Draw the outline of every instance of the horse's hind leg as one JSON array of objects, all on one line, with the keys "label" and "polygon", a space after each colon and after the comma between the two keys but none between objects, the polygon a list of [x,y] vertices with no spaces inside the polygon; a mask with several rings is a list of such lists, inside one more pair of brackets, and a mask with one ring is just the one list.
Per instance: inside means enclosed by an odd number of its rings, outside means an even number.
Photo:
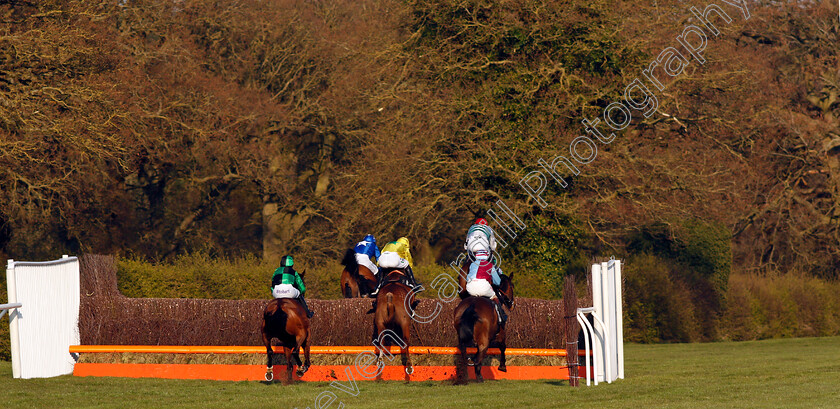
[{"label": "horse's hind leg", "polygon": [[481,335],[476,336],[476,340],[477,352],[474,359],[474,366],[476,378],[477,382],[483,382],[483,377],[481,373],[482,363],[489,345],[489,338],[485,329],[485,331],[480,332]]},{"label": "horse's hind leg", "polygon": [[[304,366],[303,362],[301,362],[300,355],[300,350],[303,345],[307,343],[307,338],[306,334],[301,334],[296,339],[296,343],[297,345],[294,352],[294,357],[296,362],[298,366],[298,369],[296,373],[299,378],[305,373],[309,366]],[[308,353],[306,356],[308,361]],[[306,348],[304,353],[307,353]]]},{"label": "horse's hind leg", "polygon": [[456,368],[456,383],[466,383],[469,379],[469,373],[468,366],[469,364],[466,351],[467,346],[460,343],[458,347],[460,352],[461,362]]},{"label": "horse's hind leg", "polygon": [[265,380],[271,382],[273,379],[273,355],[274,355],[270,340],[272,339],[265,333],[265,330],[263,330],[262,335],[263,341],[267,351],[267,368],[264,376]]},{"label": "horse's hind leg", "polygon": [[[403,335],[403,339],[406,346],[402,350],[402,362],[406,374],[410,375],[414,372],[410,357],[409,349],[410,345],[410,326],[408,322],[403,322],[401,325]],[[406,318],[410,323],[410,318],[406,317]]]},{"label": "horse's hind leg", "polygon": [[485,354],[483,353],[487,350],[485,346],[485,351],[479,350],[476,355],[474,359],[474,369],[477,382],[483,382],[483,377],[481,373],[482,366],[482,362]]},{"label": "horse's hind leg", "polygon": [[287,376],[286,383],[292,383],[293,380],[292,375],[294,363],[292,359],[292,348],[284,346],[284,352],[286,360]]}]

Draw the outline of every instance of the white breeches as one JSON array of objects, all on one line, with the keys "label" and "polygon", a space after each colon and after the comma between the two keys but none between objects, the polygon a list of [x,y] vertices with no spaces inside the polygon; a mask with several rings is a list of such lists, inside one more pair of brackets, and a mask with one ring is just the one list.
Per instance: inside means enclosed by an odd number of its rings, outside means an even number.
[{"label": "white breeches", "polygon": [[473,279],[466,284],[466,290],[470,295],[475,296],[482,296],[487,297],[493,299],[495,298],[495,293],[489,281],[482,279]]},{"label": "white breeches", "polygon": [[300,295],[300,291],[291,284],[278,284],[272,289],[272,293],[275,298],[298,298]]},{"label": "white breeches", "polygon": [[368,256],[364,254],[356,253],[355,256],[358,264],[367,268],[375,275],[378,273],[378,268],[371,260]]},{"label": "white breeches", "polygon": [[405,268],[409,266],[408,260],[401,258],[398,253],[389,251],[381,253],[379,260],[379,268],[392,268],[401,269]]}]

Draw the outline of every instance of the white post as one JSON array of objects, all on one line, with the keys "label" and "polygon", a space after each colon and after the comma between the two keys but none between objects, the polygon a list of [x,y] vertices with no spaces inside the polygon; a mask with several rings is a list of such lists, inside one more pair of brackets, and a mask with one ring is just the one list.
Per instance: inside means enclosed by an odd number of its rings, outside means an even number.
[{"label": "white post", "polygon": [[620,260],[614,260],[615,278],[615,288],[616,318],[616,323],[615,336],[617,344],[617,353],[618,379],[624,379],[624,359],[623,326],[623,300],[622,285],[621,264]]},{"label": "white post", "polygon": [[[589,324],[580,309],[577,310],[576,317],[582,329],[584,334],[584,339],[585,351],[584,360],[586,368],[586,385],[590,387],[590,379],[592,368],[592,363],[590,357],[590,349],[589,340],[592,335],[591,334],[588,328]],[[592,337],[593,341],[594,343],[594,337]]]},{"label": "white post", "polygon": [[612,275],[609,266],[607,262],[601,262],[601,305],[597,308],[605,326],[604,340],[605,344],[605,368],[604,373],[606,382],[611,383],[615,378],[612,370],[614,361],[614,357],[609,351],[614,351],[613,340],[612,336],[614,321],[613,317],[612,298],[613,293],[611,289],[612,283],[610,279]]},{"label": "white post", "polygon": [[593,311],[592,315],[596,323],[602,328],[602,332],[600,341],[602,346],[602,359],[600,360],[604,365],[603,372],[605,381],[611,384],[612,380],[609,375],[611,372],[611,366],[609,340],[609,332],[608,328],[599,316],[597,312]]},{"label": "white post", "polygon": [[602,284],[601,275],[601,271],[600,264],[592,264],[592,285],[593,307],[600,311],[602,307],[601,300],[601,282]]},{"label": "white post", "polygon": [[[597,263],[592,265],[592,303],[594,310],[603,315],[602,290],[602,273],[600,264]],[[603,349],[597,347],[597,342],[595,336],[595,328],[593,328],[593,364],[597,369],[594,376],[595,376],[597,382],[599,371],[602,376],[605,372],[603,370],[603,359],[598,359],[599,355],[603,358],[602,353]],[[601,379],[605,380],[606,378]]]},{"label": "white post", "polygon": [[[20,358],[20,349],[18,323],[20,313],[19,308],[16,308],[9,312],[9,327],[13,378],[20,378],[21,365]],[[8,303],[18,303],[17,296],[15,270],[14,260],[9,259],[7,266],[7,293]]]}]

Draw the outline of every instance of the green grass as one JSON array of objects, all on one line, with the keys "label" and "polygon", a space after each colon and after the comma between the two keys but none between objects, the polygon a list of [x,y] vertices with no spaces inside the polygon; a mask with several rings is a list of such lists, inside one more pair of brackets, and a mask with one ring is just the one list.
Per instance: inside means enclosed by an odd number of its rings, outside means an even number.
[{"label": "green grass", "polygon": [[650,345],[627,344],[626,379],[596,387],[571,389],[565,381],[488,381],[483,384],[456,386],[445,383],[359,382],[360,394],[354,398],[321,382],[288,386],[250,382],[183,381],[178,380],[62,377],[49,379],[12,380],[10,363],[0,361],[0,400],[2,408],[57,407],[109,407],[132,408],[160,407],[279,408],[315,408],[315,398],[324,391],[334,391],[346,407],[368,408],[473,407],[502,408],[554,407],[599,408],[709,408],[835,408],[840,406],[840,337],[808,338],[728,343]]}]

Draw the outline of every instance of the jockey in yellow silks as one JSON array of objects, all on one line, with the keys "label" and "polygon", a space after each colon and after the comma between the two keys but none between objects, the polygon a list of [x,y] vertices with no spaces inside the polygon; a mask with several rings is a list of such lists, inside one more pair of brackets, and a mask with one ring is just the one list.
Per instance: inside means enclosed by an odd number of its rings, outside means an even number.
[{"label": "jockey in yellow silks", "polygon": [[501,269],[494,264],[495,260],[492,253],[496,248],[495,234],[484,218],[480,218],[468,229],[467,238],[464,246],[473,262],[469,265],[469,270],[466,280],[466,292],[473,296],[487,297],[494,301],[500,322],[504,325],[507,317],[501,305],[501,300],[497,296],[496,289],[500,282]]},{"label": "jockey in yellow silks", "polygon": [[[388,243],[382,248],[378,263],[380,269],[398,269],[406,273],[408,284],[415,289],[419,286],[414,276],[412,268],[413,264],[413,260],[411,255],[409,242],[406,237],[401,237],[396,241]],[[376,296],[379,290],[384,283],[383,276],[387,275],[387,271],[378,275],[379,281],[376,288],[370,296]]]}]

